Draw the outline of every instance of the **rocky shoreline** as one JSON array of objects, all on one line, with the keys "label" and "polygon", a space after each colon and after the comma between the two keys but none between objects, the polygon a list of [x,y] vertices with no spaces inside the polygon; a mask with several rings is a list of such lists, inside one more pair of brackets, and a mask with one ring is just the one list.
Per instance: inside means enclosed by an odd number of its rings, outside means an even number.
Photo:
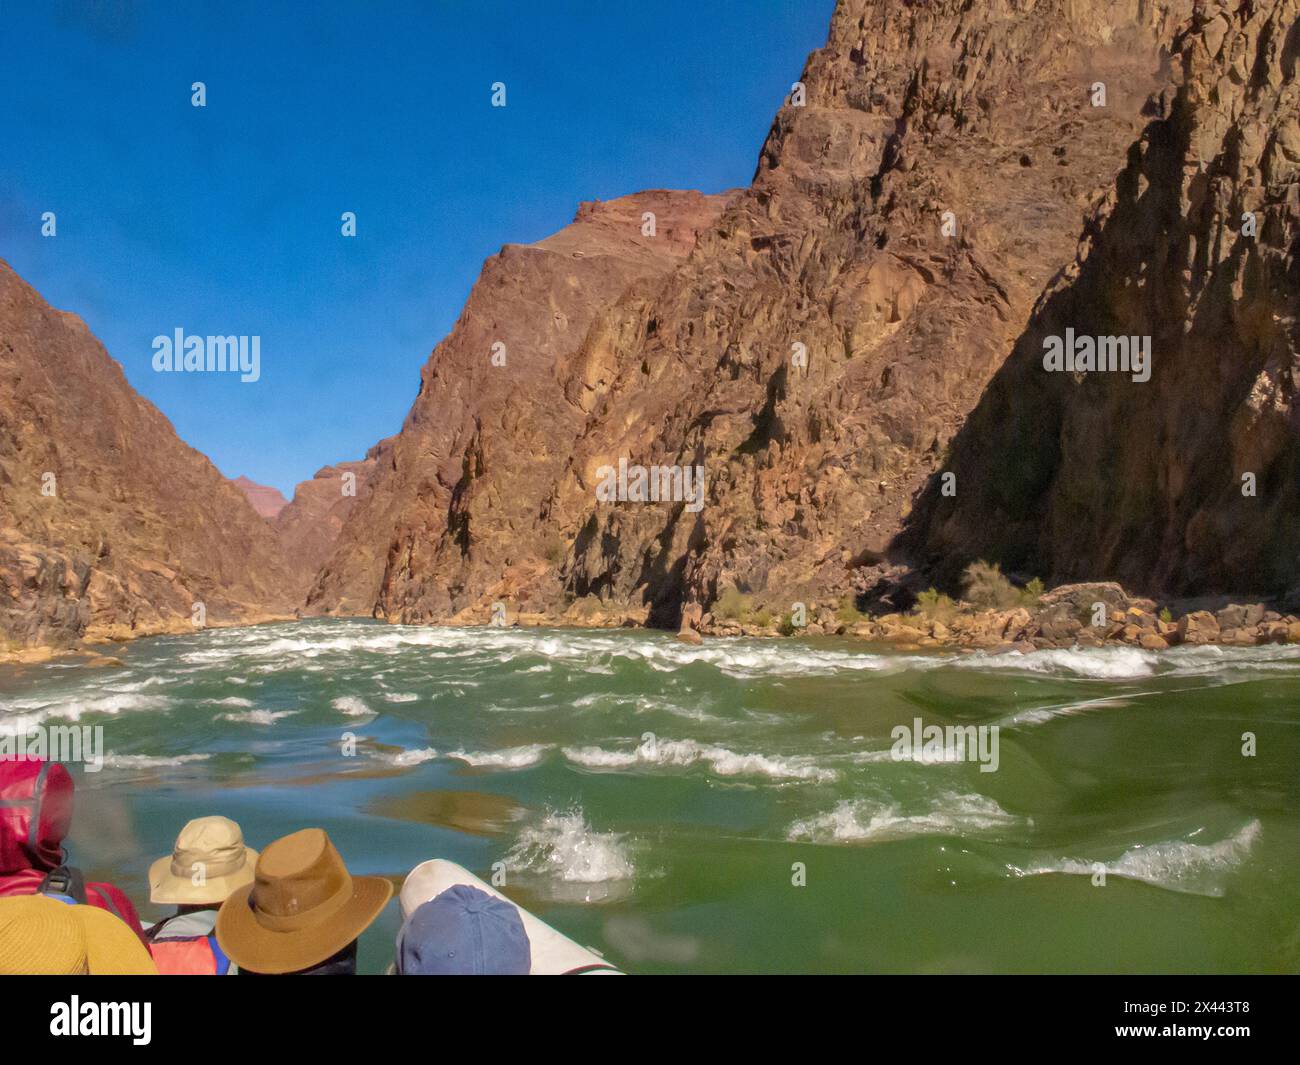
[{"label": "rocky shoreline", "polygon": [[1035,604],[980,610],[958,602],[944,615],[919,609],[907,614],[892,613],[861,620],[846,619],[843,612],[820,608],[808,625],[792,633],[786,628],[756,630],[751,626],[700,615],[699,625],[684,625],[685,639],[706,635],[774,635],[784,631],[793,635],[842,635],[891,644],[901,649],[936,648],[969,651],[1019,651],[1124,645],[1155,651],[1182,645],[1252,646],[1279,643],[1300,643],[1300,616],[1280,612],[1263,603],[1224,602],[1213,611],[1201,603],[1184,601],[1177,611],[1148,598],[1132,596],[1113,581],[1064,585],[1040,596]]},{"label": "rocky shoreline", "polygon": [[[1182,645],[1254,646],[1264,644],[1300,644],[1300,614],[1282,612],[1267,602],[1240,602],[1229,596],[1196,600],[1171,600],[1164,605],[1151,598],[1132,596],[1114,581],[1062,585],[1038,597],[1036,603],[1003,609],[978,609],[965,602],[953,602],[950,612],[937,617],[920,610],[867,617],[842,605],[804,604],[807,624],[793,625],[789,615],[778,617],[765,610],[750,616],[732,617],[688,604],[676,638],[696,645],[706,638],[745,637],[760,638],[838,636],[891,645],[899,650],[1019,651],[1124,645],[1155,651]],[[507,611],[504,621],[508,627],[647,628],[648,608],[608,606],[586,600],[573,604],[562,613]],[[454,626],[484,625],[483,610],[464,610],[444,623]]]},{"label": "rocky shoreline", "polygon": [[[39,643],[23,647],[0,649],[0,665],[28,665],[45,663],[55,659],[72,657],[84,659],[87,665],[122,665],[121,661],[113,656],[103,654],[98,648],[131,642],[137,639],[151,636],[191,634],[200,630],[187,620],[168,619],[164,621],[132,628],[123,625],[105,626],[89,630],[78,642],[70,644],[49,644]],[[295,615],[279,613],[256,613],[240,618],[209,620],[203,629],[219,629],[277,623],[298,620]]]},{"label": "rocky shoreline", "polygon": [[[807,622],[796,626],[789,615],[778,618],[763,610],[752,616],[732,617],[693,605],[686,606],[677,640],[699,645],[707,638],[791,638],[836,636],[889,645],[898,651],[933,650],[988,653],[1124,646],[1159,652],[1176,646],[1300,644],[1300,613],[1286,613],[1265,602],[1238,602],[1227,596],[1211,600],[1175,600],[1163,605],[1153,599],[1129,595],[1117,582],[1092,582],[1060,586],[1039,596],[1036,603],[1003,609],[978,609],[958,600],[946,611],[917,610],[868,617],[841,606],[804,604]],[[649,628],[647,607],[620,607],[581,599],[562,612],[505,611],[504,627],[553,627],[583,629]],[[192,632],[191,627],[178,625],[87,639],[75,647],[36,646],[0,653],[0,664],[38,664],[59,657],[83,657],[92,665],[121,664],[94,648],[144,637]],[[419,624],[471,627],[490,624],[484,610],[463,610],[451,618]],[[206,628],[224,628],[302,620],[288,615],[265,615],[254,618],[209,624]]]}]

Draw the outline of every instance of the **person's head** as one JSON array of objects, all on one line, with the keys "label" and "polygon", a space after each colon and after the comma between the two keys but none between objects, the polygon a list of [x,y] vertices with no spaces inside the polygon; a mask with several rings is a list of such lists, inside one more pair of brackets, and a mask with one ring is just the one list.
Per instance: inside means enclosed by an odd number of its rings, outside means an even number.
[{"label": "person's head", "polygon": [[0,898],[0,975],[157,975],[157,969],[148,951],[130,927],[111,913],[89,905],[71,904],[41,894]]},{"label": "person's head", "polygon": [[509,902],[466,884],[457,884],[417,907],[406,920],[398,936],[396,970],[399,975],[527,975],[531,968],[531,950],[529,940],[517,908]]},{"label": "person's head", "polygon": [[221,816],[209,816],[192,820],[183,827],[175,842],[172,853],[154,861],[149,870],[150,902],[157,904],[175,904],[181,912],[218,907],[233,891],[252,883],[258,852],[245,845],[240,827],[236,822]]},{"label": "person's head", "polygon": [[339,968],[355,972],[355,944],[361,933],[373,922],[391,897],[393,886],[383,877],[351,875],[324,830],[310,827],[269,843],[256,862],[254,882],[232,892],[221,906],[216,923],[217,942],[242,972],[267,975],[290,974],[319,969],[345,952],[352,951],[350,966],[345,959]]},{"label": "person's head", "polygon": [[48,872],[58,868],[64,861],[62,844],[70,829],[73,812],[74,781],[65,767],[58,763],[36,758],[0,759],[0,876],[30,870]]}]

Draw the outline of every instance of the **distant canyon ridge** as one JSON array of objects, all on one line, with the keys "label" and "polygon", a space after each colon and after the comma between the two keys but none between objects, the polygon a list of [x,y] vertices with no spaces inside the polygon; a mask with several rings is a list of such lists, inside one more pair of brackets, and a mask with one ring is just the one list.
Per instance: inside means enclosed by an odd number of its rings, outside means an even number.
[{"label": "distant canyon ridge", "polygon": [[[749,187],[715,195],[659,189],[581,205],[572,224],[534,245],[508,245],[487,261],[451,333],[432,350],[402,429],[361,458],[325,467],[289,500],[244,478],[231,482],[182,441],[76,316],[53,310],[4,263],[0,267],[0,651],[190,630],[199,603],[207,625],[300,615],[354,615],[403,622],[487,623],[493,608],[560,621],[675,626],[731,603],[780,616],[795,603],[881,612],[906,609],[930,585],[952,591],[970,562],[996,562],[1018,582],[1114,581],[1153,599],[1230,594],[1283,601],[1300,584],[1300,87],[1300,0],[987,0],[839,0],[826,38],[774,119]],[[1149,365],[1140,373],[1046,372],[1043,351],[1068,336],[1149,338]],[[703,471],[702,506],[688,492],[651,500],[597,492],[608,469]]]}]

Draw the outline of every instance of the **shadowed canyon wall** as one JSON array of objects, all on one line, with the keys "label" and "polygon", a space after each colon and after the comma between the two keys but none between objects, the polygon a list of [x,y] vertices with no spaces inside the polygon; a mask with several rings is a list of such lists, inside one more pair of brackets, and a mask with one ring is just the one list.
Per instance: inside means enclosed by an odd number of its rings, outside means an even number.
[{"label": "shadowed canyon wall", "polygon": [[[1154,118],[1133,145],[1110,193],[1090,216],[1072,262],[1041,296],[1030,323],[952,448],[958,493],[945,498],[932,485],[901,544],[942,576],[978,555],[1057,582],[1103,575],[1138,590],[1179,594],[1219,591],[1273,595],[1291,592],[1300,576],[1300,464],[1298,456],[1300,353],[1300,1],[1265,4],[1206,4],[1176,38],[1178,85],[1153,101]],[[1121,373],[1056,374],[1043,368],[1044,340],[1071,328],[1081,335],[1151,337],[1151,376],[1145,383]]]}]

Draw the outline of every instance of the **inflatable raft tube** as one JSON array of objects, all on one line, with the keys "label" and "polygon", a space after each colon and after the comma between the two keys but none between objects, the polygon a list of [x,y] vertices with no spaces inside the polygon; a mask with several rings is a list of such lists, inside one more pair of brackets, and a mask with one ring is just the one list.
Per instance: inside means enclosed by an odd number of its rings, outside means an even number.
[{"label": "inflatable raft tube", "polygon": [[440,859],[433,859],[416,866],[405,879],[399,898],[403,922],[419,906],[458,884],[468,885],[503,900],[517,909],[529,939],[531,955],[530,975],[590,974],[621,975],[618,970],[593,951],[580,945],[541,920],[456,863]]}]

